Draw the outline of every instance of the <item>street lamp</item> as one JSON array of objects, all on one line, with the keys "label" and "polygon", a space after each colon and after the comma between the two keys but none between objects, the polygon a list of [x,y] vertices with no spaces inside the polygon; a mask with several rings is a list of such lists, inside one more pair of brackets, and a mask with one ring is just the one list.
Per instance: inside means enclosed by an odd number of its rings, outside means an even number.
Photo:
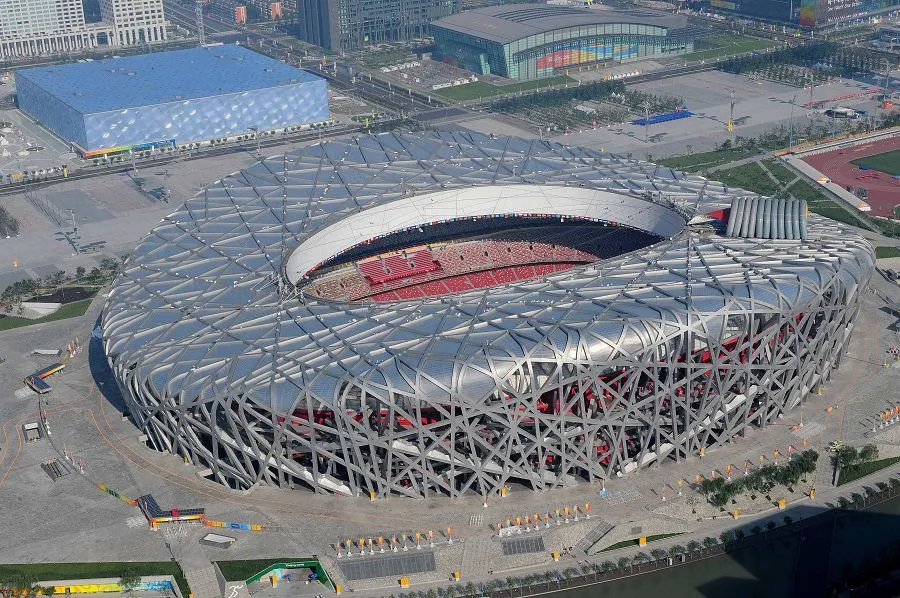
[{"label": "street lamp", "polygon": [[256,153],[256,157],[259,158],[261,150],[260,146],[261,142],[260,134],[259,132],[259,128],[254,126],[250,126],[252,127],[248,127],[248,130],[254,132],[256,138],[257,144]]},{"label": "street lamp", "polygon": [[793,125],[794,109],[796,98],[796,94],[793,95],[791,102],[790,124],[789,129],[789,153],[792,153],[793,141]]}]

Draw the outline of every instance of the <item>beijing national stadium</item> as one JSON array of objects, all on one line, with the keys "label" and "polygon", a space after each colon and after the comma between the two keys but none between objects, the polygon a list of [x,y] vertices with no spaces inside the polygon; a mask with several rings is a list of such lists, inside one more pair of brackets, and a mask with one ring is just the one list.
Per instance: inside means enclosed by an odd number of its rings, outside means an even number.
[{"label": "beijing national stadium", "polygon": [[804,201],[761,197],[660,166],[557,143],[468,133],[387,134],[326,142],[270,157],[214,183],[161,222],[135,249],[111,291],[102,318],[102,342],[131,414],[153,448],[183,456],[221,484],[244,489],[259,483],[353,496],[488,496],[509,484],[539,490],[607,479],[659,462],[679,461],[778,420],[839,367],[873,269],[874,253],[862,236],[833,221],[808,213]]}]

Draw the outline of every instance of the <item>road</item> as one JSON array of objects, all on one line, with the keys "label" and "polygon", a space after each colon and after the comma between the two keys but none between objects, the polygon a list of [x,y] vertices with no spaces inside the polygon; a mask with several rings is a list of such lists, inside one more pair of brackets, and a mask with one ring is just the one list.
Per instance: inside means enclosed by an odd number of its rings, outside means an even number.
[{"label": "road", "polygon": [[[86,167],[75,171],[65,178],[61,176],[35,182],[29,182],[27,186],[10,184],[0,187],[0,196],[22,193],[26,191],[48,187],[65,181],[80,180],[106,173],[117,172],[126,172],[133,169],[132,162],[122,162],[112,166]],[[153,159],[142,160],[137,163],[140,169],[157,167],[171,163],[225,155],[245,151],[255,142],[250,142],[233,144],[226,146],[215,146],[178,154],[168,155]],[[364,129],[363,125],[338,125],[330,128],[305,131],[299,134],[288,136],[281,136],[260,140],[259,147],[263,149],[288,143],[298,143],[318,139],[325,139],[347,135]]]}]

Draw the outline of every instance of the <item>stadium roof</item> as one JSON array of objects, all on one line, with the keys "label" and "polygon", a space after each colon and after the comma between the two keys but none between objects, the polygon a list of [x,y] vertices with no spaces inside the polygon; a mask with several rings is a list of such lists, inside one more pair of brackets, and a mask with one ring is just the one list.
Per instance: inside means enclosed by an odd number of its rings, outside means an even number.
[{"label": "stadium roof", "polygon": [[674,29],[686,26],[686,17],[641,9],[620,10],[601,7],[585,9],[543,4],[516,4],[489,7],[457,13],[434,22],[432,26],[452,30],[504,44],[533,35],[555,30],[584,25],[626,23],[648,25]]},{"label": "stadium roof", "polygon": [[147,54],[18,70],[16,76],[29,80],[81,113],[92,113],[120,110],[153,104],[202,98],[257,89],[276,87],[316,80],[316,76],[236,45],[221,45]]},{"label": "stadium roof", "polygon": [[316,266],[356,245],[401,229],[454,219],[482,216],[512,216],[523,213],[613,222],[664,237],[675,236],[684,226],[685,222],[679,215],[660,205],[638,198],[601,190],[532,184],[528,185],[503,185],[463,188],[429,193],[427,197],[413,196],[373,207],[350,216],[313,234],[293,251],[285,266],[287,278],[294,284]]},{"label": "stadium roof", "polygon": [[[425,205],[445,190],[496,193],[503,186],[520,185],[524,194],[537,193],[536,186],[556,185],[556,197],[577,189],[600,191],[603,204],[616,194],[622,207],[643,202],[654,215],[671,202],[682,203],[689,217],[728,207],[738,192],[698,176],[593,150],[531,140],[459,132],[366,136],[291,149],[286,155],[270,157],[215,183],[171,214],[138,245],[111,292],[102,319],[106,350],[124,363],[138,363],[141,376],[151,377],[159,395],[213,393],[248,382],[271,401],[269,383],[296,399],[296,383],[326,402],[334,401],[341,381],[352,375],[379,377],[380,382],[425,397],[452,389],[473,395],[487,381],[474,372],[457,384],[445,362],[432,375],[441,385],[413,390],[404,372],[380,368],[396,357],[413,367],[430,359],[429,341],[470,328],[486,334],[467,337],[474,352],[496,343],[519,362],[531,350],[507,340],[505,323],[529,336],[537,325],[581,330],[593,359],[603,360],[620,348],[592,337],[618,339],[628,317],[683,322],[732,309],[781,311],[811,302],[836,276],[846,277],[848,288],[867,277],[872,251],[859,235],[826,219],[810,214],[809,241],[735,238],[680,234],[641,250],[542,278],[438,297],[385,304],[334,302],[307,296],[285,301],[274,282],[299,258],[296,250],[318,233],[359,214],[377,214],[378,207],[401,204],[413,188],[417,204]],[[385,323],[403,321],[401,333]],[[290,410],[290,402],[272,406]]]}]

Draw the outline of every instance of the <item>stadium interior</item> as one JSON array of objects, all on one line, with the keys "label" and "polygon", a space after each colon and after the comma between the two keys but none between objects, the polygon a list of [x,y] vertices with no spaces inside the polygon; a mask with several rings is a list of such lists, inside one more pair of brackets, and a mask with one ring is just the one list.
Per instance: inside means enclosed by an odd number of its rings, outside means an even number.
[{"label": "stadium interior", "polygon": [[436,296],[531,279],[643,248],[659,240],[656,236],[624,226],[584,219],[525,215],[512,217],[478,217],[452,220],[404,229],[358,245],[334,257],[308,274],[303,291],[317,297],[334,300],[382,302]]}]

